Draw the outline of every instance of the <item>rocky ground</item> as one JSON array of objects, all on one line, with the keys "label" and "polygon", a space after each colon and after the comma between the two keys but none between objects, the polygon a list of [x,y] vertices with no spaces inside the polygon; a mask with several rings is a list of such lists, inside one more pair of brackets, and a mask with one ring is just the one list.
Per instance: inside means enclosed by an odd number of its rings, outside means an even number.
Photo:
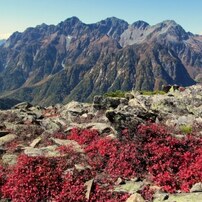
[{"label": "rocky ground", "polygon": [[[52,135],[61,133],[66,134],[73,128],[85,128],[98,130],[101,135],[107,134],[113,138],[120,138],[122,129],[127,128],[130,132],[135,132],[138,125],[149,121],[163,124],[171,131],[172,135],[179,138],[183,137],[186,133],[191,132],[197,136],[202,136],[202,85],[195,85],[180,91],[170,92],[164,95],[157,95],[147,96],[132,92],[126,95],[126,98],[113,98],[96,96],[93,103],[81,103],[73,101],[65,105],[58,104],[48,107],[33,106],[28,103],[21,103],[8,110],[4,110],[0,111],[0,140],[1,162],[5,165],[14,165],[19,154],[25,153],[29,156],[40,156],[53,157],[61,155],[57,149],[61,145],[73,144],[78,151],[82,149],[75,141],[59,139],[57,135]],[[192,193],[168,195],[164,193],[157,193],[154,202],[165,201],[187,202],[202,201],[202,186],[199,182],[197,192]],[[117,188],[126,190],[133,195],[126,201],[144,201],[140,195],[136,193],[143,182],[140,183],[128,181],[124,186]]]}]

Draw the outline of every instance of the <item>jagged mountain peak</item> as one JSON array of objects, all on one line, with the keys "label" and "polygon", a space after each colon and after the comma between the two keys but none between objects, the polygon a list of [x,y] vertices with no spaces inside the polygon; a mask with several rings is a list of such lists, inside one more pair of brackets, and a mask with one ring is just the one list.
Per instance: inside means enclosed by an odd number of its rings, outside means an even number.
[{"label": "jagged mountain peak", "polygon": [[164,36],[168,39],[166,40],[173,40],[178,41],[187,40],[189,38],[189,34],[178,24],[173,20],[166,20],[162,22],[155,25],[151,27],[151,31],[154,33],[157,33],[158,31],[158,36],[161,35],[161,37]]},{"label": "jagged mountain peak", "polygon": [[163,21],[159,24],[164,24],[168,26],[175,26],[179,25],[175,22],[177,21],[171,20],[165,20]]},{"label": "jagged mountain peak", "polygon": [[135,22],[131,25],[131,27],[139,29],[143,29],[143,30],[147,28],[149,25],[147,22],[140,20]]},{"label": "jagged mountain peak", "polygon": [[125,21],[115,17],[110,17],[108,18],[107,18],[103,20],[102,20],[95,24],[96,26],[97,28],[98,26],[99,31],[109,36],[118,41],[119,41],[121,35],[124,31],[125,30],[128,28],[128,23]]},{"label": "jagged mountain peak", "polygon": [[64,21],[62,22],[69,23],[72,25],[79,23],[82,23],[80,19],[78,17],[74,16],[73,16],[69,18],[68,18]]},{"label": "jagged mountain peak", "polygon": [[113,16],[111,17],[109,17],[103,20],[102,20],[99,22],[97,23],[105,23],[103,22],[107,23],[114,24],[119,24],[123,23],[124,24],[128,24],[126,21]]}]

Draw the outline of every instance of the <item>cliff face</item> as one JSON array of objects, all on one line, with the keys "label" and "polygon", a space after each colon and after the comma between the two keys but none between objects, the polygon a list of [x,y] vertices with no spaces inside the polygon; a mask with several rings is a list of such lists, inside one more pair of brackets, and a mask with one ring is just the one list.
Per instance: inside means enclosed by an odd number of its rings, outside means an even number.
[{"label": "cliff face", "polygon": [[1,97],[6,97],[29,101],[33,103],[38,103],[44,105],[48,105],[60,102],[66,102],[71,100],[86,101],[91,100],[95,94],[101,94],[105,92],[120,89],[122,90],[141,89],[149,90],[158,89],[164,84],[176,84],[186,86],[195,84],[195,81],[201,81],[202,73],[202,37],[185,32],[181,26],[172,21],[165,21],[151,27],[148,23],[139,20],[131,25],[124,21],[116,18],[109,18],[94,24],[84,24],[77,17],[72,17],[56,25],[49,25],[43,24],[33,28],[29,28],[22,33],[16,32],[0,47],[0,93]]}]

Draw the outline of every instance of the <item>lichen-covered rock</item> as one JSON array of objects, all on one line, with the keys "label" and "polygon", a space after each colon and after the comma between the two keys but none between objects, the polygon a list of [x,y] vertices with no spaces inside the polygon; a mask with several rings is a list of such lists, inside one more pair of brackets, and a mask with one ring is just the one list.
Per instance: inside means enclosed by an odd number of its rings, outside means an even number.
[{"label": "lichen-covered rock", "polygon": [[133,194],[125,201],[128,202],[145,202],[145,201],[141,195],[137,193]]},{"label": "lichen-covered rock", "polygon": [[0,146],[1,146],[12,141],[18,137],[14,134],[8,134],[2,137],[0,137]]},{"label": "lichen-covered rock", "polygon": [[179,194],[169,194],[167,199],[166,197],[166,201],[165,199],[165,194],[160,195],[152,201],[155,202],[198,202],[202,201],[202,193],[181,193]]},{"label": "lichen-covered rock", "polygon": [[115,186],[115,187],[114,191],[119,192],[126,192],[131,194],[135,193],[143,187],[144,183],[140,181],[139,182],[133,181],[124,181],[126,182],[120,185]]},{"label": "lichen-covered rock", "polygon": [[24,153],[29,156],[38,156],[53,157],[57,157],[62,155],[60,153],[58,149],[57,151],[58,146],[54,145],[52,145],[50,146],[38,148],[29,147],[25,147]]},{"label": "lichen-covered rock", "polygon": [[84,151],[82,148],[76,141],[72,140],[64,140],[56,138],[51,138],[51,139],[55,144],[63,146],[67,146],[71,147],[75,151],[79,153],[83,153]]},{"label": "lichen-covered rock", "polygon": [[194,184],[190,190],[190,192],[202,192],[202,182],[201,182]]},{"label": "lichen-covered rock", "polygon": [[60,123],[56,123],[54,119],[52,118],[46,118],[48,119],[44,119],[41,121],[41,125],[44,130],[49,132],[52,133],[59,131],[61,127],[61,124]]},{"label": "lichen-covered rock", "polygon": [[105,109],[113,108],[117,108],[120,104],[127,105],[128,103],[128,99],[124,98],[110,97],[99,96],[95,96],[93,102],[93,107],[98,110]]},{"label": "lichen-covered rock", "polygon": [[3,164],[11,165],[15,165],[17,161],[17,155],[13,154],[5,154],[2,156],[2,160]]},{"label": "lichen-covered rock", "polygon": [[36,144],[39,144],[42,139],[41,137],[36,137],[38,138],[34,139],[30,145],[30,147],[34,147],[38,145]]}]

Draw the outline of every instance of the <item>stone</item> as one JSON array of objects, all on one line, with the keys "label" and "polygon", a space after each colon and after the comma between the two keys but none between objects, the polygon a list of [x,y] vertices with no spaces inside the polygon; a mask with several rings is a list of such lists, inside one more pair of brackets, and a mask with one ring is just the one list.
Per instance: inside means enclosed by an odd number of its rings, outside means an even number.
[{"label": "stone", "polygon": [[143,185],[144,185],[142,181],[136,182],[132,180],[130,181],[125,181],[125,183],[120,185],[115,186],[115,187],[114,191],[119,192],[126,192],[131,194],[135,193],[139,190],[140,190]]},{"label": "stone", "polygon": [[142,101],[136,98],[133,99],[129,100],[129,101],[128,105],[132,107],[136,107],[137,109],[137,107],[144,110],[148,110],[146,106],[145,106],[143,102],[140,102]]},{"label": "stone", "polygon": [[41,125],[43,129],[50,132],[51,133],[53,133],[59,131],[61,127],[61,124],[59,123],[55,123],[54,119],[52,118],[45,118],[47,119],[43,119],[41,122]]},{"label": "stone", "polygon": [[34,139],[30,145],[30,147],[34,147],[39,144],[42,139],[43,138],[39,137],[35,139]]},{"label": "stone", "polygon": [[108,124],[104,123],[88,123],[90,124],[85,124],[85,127],[88,128],[97,130],[100,134],[104,133],[108,133],[108,134],[113,132],[115,133],[114,129]]},{"label": "stone", "polygon": [[128,100],[130,100],[134,98],[134,95],[131,93],[125,93],[125,98]]},{"label": "stone", "polygon": [[133,194],[125,201],[128,202],[145,202],[145,201],[141,195],[137,193]]},{"label": "stone", "polygon": [[17,124],[5,121],[4,123],[7,130],[9,130],[16,131],[19,125],[19,123],[17,126]]},{"label": "stone", "polygon": [[11,165],[15,165],[17,161],[17,158],[18,156],[14,154],[5,154],[2,156],[2,160],[3,164]]},{"label": "stone", "polygon": [[115,109],[107,110],[106,112],[106,116],[111,123],[112,125],[119,134],[124,128],[128,128],[129,130],[134,132],[139,124],[141,123],[145,123],[146,121],[151,120],[155,121],[158,114],[155,113],[151,111],[146,111],[145,109],[137,107],[133,107],[128,105],[120,105]]},{"label": "stone", "polygon": [[104,109],[108,109],[113,108],[113,109],[117,108],[120,104],[125,105],[129,104],[128,103],[128,99],[124,98],[110,97],[99,96],[95,96],[93,102],[93,107],[98,110]]},{"label": "stone", "polygon": [[85,108],[85,105],[83,103],[75,102],[77,101],[73,101],[67,104],[62,108],[63,112],[68,112],[72,115],[81,115],[88,112]]},{"label": "stone", "polygon": [[73,148],[76,152],[80,153],[84,153],[84,150],[82,148],[76,141],[72,140],[66,140],[55,138],[51,138],[51,139],[54,143],[59,145],[62,146],[69,146]]},{"label": "stone", "polygon": [[25,147],[24,153],[29,156],[38,156],[53,157],[57,157],[61,156],[60,152],[57,150],[58,146],[54,145],[52,145],[50,146],[38,148],[29,147]]},{"label": "stone", "polygon": [[86,186],[86,193],[85,197],[87,200],[88,201],[89,201],[91,190],[93,185],[94,179],[92,179],[90,180],[86,182],[85,182],[84,186]]},{"label": "stone", "polygon": [[12,141],[17,138],[17,136],[13,134],[8,134],[2,137],[0,137],[0,146],[1,146]]},{"label": "stone", "polygon": [[163,92],[168,93],[171,87],[171,85],[162,85],[162,91],[165,91]]},{"label": "stone", "polygon": [[201,182],[194,184],[190,190],[190,192],[202,192],[202,182]]},{"label": "stone", "polygon": [[117,136],[114,134],[110,134],[106,136],[106,138],[115,139],[117,139]]},{"label": "stone", "polygon": [[89,165],[77,164],[74,165],[77,170],[80,171],[88,169],[92,169]]},{"label": "stone", "polygon": [[125,181],[121,178],[119,177],[115,183],[115,185],[118,185],[125,184]]},{"label": "stone", "polygon": [[187,193],[173,194],[169,194],[169,196],[165,201],[165,196],[166,194],[159,195],[158,197],[153,199],[153,202],[165,202],[163,201],[168,202],[201,202],[202,200],[202,193],[200,192],[198,193]]},{"label": "stone", "polygon": [[28,110],[31,110],[32,113],[31,114],[35,115],[36,120],[37,119],[39,119],[43,118],[43,114],[42,110],[44,110],[42,108],[32,107]]}]

